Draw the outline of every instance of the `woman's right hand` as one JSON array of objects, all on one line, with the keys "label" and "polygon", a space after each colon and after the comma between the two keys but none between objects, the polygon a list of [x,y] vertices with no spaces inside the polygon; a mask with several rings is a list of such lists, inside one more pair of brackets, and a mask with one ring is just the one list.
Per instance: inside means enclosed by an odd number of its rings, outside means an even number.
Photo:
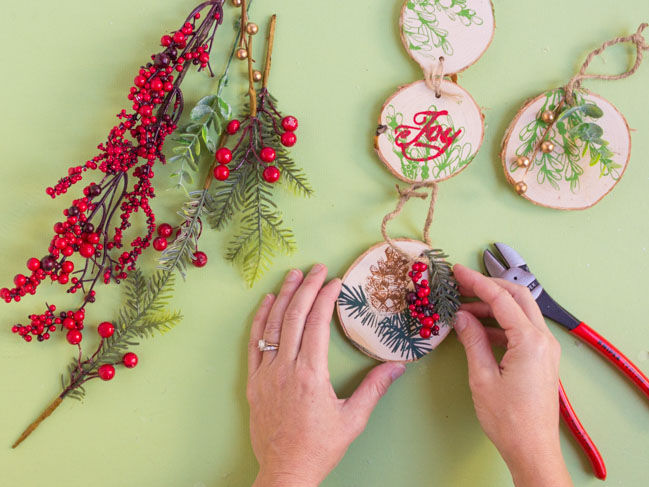
[{"label": "woman's right hand", "polygon": [[[573,486],[560,449],[559,430],[559,374],[560,346],[548,328],[538,306],[527,288],[499,279],[490,278],[457,264],[454,271],[462,296],[479,297],[479,301],[463,304],[458,313],[454,327],[466,351],[469,371],[469,382],[478,419],[486,434],[499,451],[509,468],[517,487],[565,487]],[[504,346],[507,350],[499,364],[492,351],[492,345]],[[478,320],[494,318],[502,328],[487,328]]]}]

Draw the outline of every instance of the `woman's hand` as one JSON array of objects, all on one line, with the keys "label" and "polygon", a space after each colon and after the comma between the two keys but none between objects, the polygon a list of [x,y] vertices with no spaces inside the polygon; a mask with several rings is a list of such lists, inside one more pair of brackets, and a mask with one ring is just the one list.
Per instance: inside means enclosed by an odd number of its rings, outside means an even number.
[{"label": "woman's hand", "polygon": [[[373,409],[392,383],[405,372],[405,365],[393,363],[381,364],[372,370],[349,399],[338,399],[330,382],[328,367],[329,328],[333,310],[341,288],[341,281],[337,278],[323,287],[327,274],[325,265],[316,265],[304,280],[300,271],[294,270],[288,273],[277,299],[272,295],[266,296],[253,321],[249,349],[249,369],[247,395],[250,406],[250,430],[253,449],[261,468],[254,486],[317,486],[342,459],[351,442],[363,431]],[[261,338],[271,343],[279,344],[279,351],[259,352],[258,342]]]},{"label": "woman's hand", "polygon": [[[463,296],[476,297],[481,301],[463,304],[458,312],[455,329],[466,350],[469,370],[469,382],[478,418],[486,434],[500,452],[509,467],[516,485],[520,487],[543,486],[563,487],[572,485],[560,448],[559,433],[559,401],[558,397],[560,346],[549,330],[539,309],[528,289],[503,280],[488,278],[463,266],[457,265],[453,269]],[[507,350],[501,362],[496,362],[491,345],[504,346]],[[478,319],[494,318],[502,329],[484,327]]]}]

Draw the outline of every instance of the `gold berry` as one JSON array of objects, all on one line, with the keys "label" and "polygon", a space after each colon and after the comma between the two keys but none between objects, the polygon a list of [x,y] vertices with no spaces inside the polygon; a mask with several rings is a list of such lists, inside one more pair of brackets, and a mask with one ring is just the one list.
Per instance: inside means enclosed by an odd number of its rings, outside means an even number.
[{"label": "gold berry", "polygon": [[526,193],[527,189],[527,185],[525,182],[521,181],[517,183],[516,183],[515,187],[516,191],[519,195]]},{"label": "gold berry", "polygon": [[524,156],[520,156],[516,159],[516,163],[519,168],[528,168],[530,165],[530,161],[528,157]]},{"label": "gold berry", "polygon": [[236,55],[237,59],[242,60],[243,60],[247,59],[248,55],[248,53],[246,49],[244,48],[240,48],[236,51]]},{"label": "gold berry", "polygon": [[549,110],[546,110],[542,112],[541,116],[541,120],[546,123],[550,124],[554,122],[555,118],[555,115],[553,111]]},{"label": "gold berry", "polygon": [[242,3],[242,0],[231,0],[232,5],[235,7],[241,7]]},{"label": "gold berry", "polygon": [[547,140],[546,140],[542,142],[541,147],[542,152],[547,153],[545,154],[552,152],[554,149],[554,144],[551,142]]},{"label": "gold berry", "polygon": [[247,24],[246,29],[247,34],[251,35],[255,35],[258,33],[259,29],[257,24],[251,22]]},{"label": "gold berry", "polygon": [[255,70],[254,72],[253,70],[253,80],[256,82],[258,82],[262,80],[262,73],[259,71]]}]

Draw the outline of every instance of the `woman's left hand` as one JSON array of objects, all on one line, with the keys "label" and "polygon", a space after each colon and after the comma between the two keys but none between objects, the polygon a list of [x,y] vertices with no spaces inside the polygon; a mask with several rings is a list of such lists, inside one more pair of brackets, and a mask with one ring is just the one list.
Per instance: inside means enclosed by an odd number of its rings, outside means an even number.
[{"label": "woman's left hand", "polygon": [[[335,304],[341,289],[341,281],[336,279],[323,286],[327,276],[326,266],[318,264],[304,279],[299,270],[289,271],[277,299],[272,295],[266,296],[253,321],[249,346],[249,369],[247,395],[250,406],[250,430],[253,449],[261,467],[254,486],[277,486],[290,487],[319,485],[341,460],[350,444],[364,430],[373,409],[392,383],[405,372],[405,365],[387,362],[372,369],[349,399],[338,399],[329,379],[328,361],[329,327]],[[279,350],[262,352],[258,348],[258,341],[262,338],[269,343],[279,344]]]}]

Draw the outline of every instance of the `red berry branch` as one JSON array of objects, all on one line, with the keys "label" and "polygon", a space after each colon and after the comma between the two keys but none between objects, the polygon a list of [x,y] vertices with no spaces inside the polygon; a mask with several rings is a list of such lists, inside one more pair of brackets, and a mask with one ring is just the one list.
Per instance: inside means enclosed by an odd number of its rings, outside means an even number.
[{"label": "red berry branch", "polygon": [[[110,130],[107,140],[98,146],[100,153],[83,165],[71,167],[67,175],[46,191],[53,199],[68,192],[72,186],[80,182],[87,171],[98,171],[103,174],[98,183],[90,183],[83,188],[83,195],[73,201],[72,206],[63,210],[63,219],[55,224],[46,255],[40,259],[33,257],[27,261],[28,273],[15,275],[13,287],[1,288],[0,297],[8,303],[36,293],[38,287],[47,280],[67,286],[67,293],[83,295],[83,302],[77,310],[55,314],[55,305],[48,306],[43,314],[32,314],[28,325],[17,324],[11,329],[29,343],[35,336],[39,342],[47,340],[56,329],[67,330],[67,340],[75,346],[81,341],[85,306],[96,299],[95,287],[101,281],[106,284],[123,280],[135,269],[138,258],[151,244],[156,228],[156,220],[149,201],[156,196],[152,181],[156,161],[167,162],[162,152],[166,137],[175,131],[183,109],[183,96],[180,87],[186,74],[193,65],[199,70],[210,69],[209,59],[216,31],[223,20],[223,0],[209,0],[196,7],[178,30],[161,38],[162,51],[151,56],[151,61],[140,68],[128,95],[133,107],[129,111],[123,109],[117,116],[119,122]],[[124,234],[131,227],[133,214],[140,212],[146,217],[146,233],[135,237],[127,247]],[[113,221],[119,212],[119,221]]]}]

